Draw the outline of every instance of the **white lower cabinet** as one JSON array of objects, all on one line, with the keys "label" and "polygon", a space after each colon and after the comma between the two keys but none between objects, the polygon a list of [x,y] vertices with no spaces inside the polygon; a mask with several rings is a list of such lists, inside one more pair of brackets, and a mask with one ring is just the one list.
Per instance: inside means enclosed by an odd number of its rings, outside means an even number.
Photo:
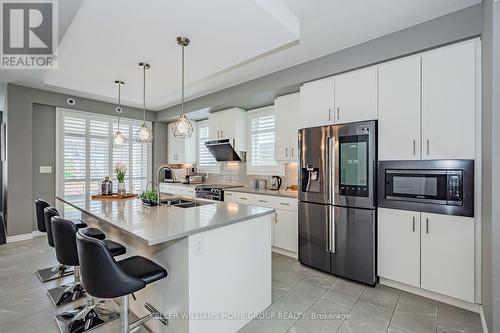
[{"label": "white lower cabinet", "polygon": [[474,218],[379,208],[378,213],[378,273],[380,277],[470,302],[474,302]]},{"label": "white lower cabinet", "polygon": [[278,209],[277,208],[275,218],[275,225],[274,246],[278,248],[284,249],[293,252],[298,252],[298,211],[290,211]]},{"label": "white lower cabinet", "polygon": [[421,288],[468,301],[474,302],[474,218],[425,213],[421,213],[421,223],[422,227],[421,240]]},{"label": "white lower cabinet", "polygon": [[417,287],[420,287],[420,213],[416,212],[378,208],[378,276]]},{"label": "white lower cabinet", "polygon": [[271,208],[275,209],[276,211],[273,217],[272,236],[272,246],[278,249],[285,250],[283,254],[297,254],[298,250],[298,204],[297,199],[284,197],[238,192],[232,192],[224,191],[224,201],[229,202],[235,202]]}]

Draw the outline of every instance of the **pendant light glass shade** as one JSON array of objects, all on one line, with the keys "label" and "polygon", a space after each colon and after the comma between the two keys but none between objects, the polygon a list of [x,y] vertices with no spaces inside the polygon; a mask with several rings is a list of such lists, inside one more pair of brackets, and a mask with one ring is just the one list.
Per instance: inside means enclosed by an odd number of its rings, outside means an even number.
[{"label": "pendant light glass shade", "polygon": [[142,62],[138,65],[143,68],[143,122],[142,124],[136,132],[135,135],[135,140],[136,142],[145,144],[146,143],[151,143],[153,140],[153,134],[152,130],[146,123],[146,116],[145,97],[145,93],[146,89],[145,86],[146,82],[145,77],[146,69],[150,69],[150,65]]},{"label": "pendant light glass shade", "polygon": [[192,136],[193,132],[193,128],[192,123],[188,120],[186,115],[184,111],[184,96],[185,96],[184,92],[185,88],[184,79],[185,75],[184,74],[184,51],[185,47],[189,45],[190,41],[187,37],[177,37],[177,43],[181,46],[182,52],[182,97],[181,112],[179,116],[173,125],[174,135],[175,137],[184,138],[188,138]]},{"label": "pendant light glass shade", "polygon": [[122,107],[121,106],[121,88],[125,83],[122,81],[116,80],[115,83],[118,87],[118,104],[115,110],[118,114],[118,124],[117,131],[113,136],[113,143],[116,145],[122,145],[126,142],[126,138],[123,135],[120,130],[120,116],[123,111]]}]

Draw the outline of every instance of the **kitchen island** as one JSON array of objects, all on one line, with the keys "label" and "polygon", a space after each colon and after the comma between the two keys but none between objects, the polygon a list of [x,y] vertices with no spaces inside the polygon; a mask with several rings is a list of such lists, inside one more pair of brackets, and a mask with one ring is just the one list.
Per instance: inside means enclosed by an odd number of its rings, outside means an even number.
[{"label": "kitchen island", "polygon": [[130,310],[140,317],[148,313],[143,304],[149,301],[169,318],[169,326],[165,327],[155,320],[147,322],[147,326],[154,332],[235,332],[271,304],[271,217],[275,210],[231,202],[214,202],[196,207],[186,208],[163,205],[152,207],[143,206],[139,199],[111,200],[92,200],[89,195],[74,197],[57,197],[57,207],[66,218],[80,217],[91,226],[101,229],[108,237],[126,246],[128,253],[124,256],[139,255],[152,259],[167,269],[168,277],[147,287],[136,294],[137,300],[130,299]]}]

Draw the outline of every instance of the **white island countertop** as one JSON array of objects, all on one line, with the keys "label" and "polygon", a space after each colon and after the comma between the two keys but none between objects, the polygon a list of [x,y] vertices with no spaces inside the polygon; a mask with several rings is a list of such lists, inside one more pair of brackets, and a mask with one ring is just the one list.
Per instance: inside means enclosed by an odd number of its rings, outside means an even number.
[{"label": "white island countertop", "polygon": [[153,207],[144,206],[139,198],[116,200],[93,200],[89,196],[74,196],[56,197],[62,202],[70,206],[65,208],[65,217],[69,214],[72,208],[98,220],[109,224],[143,241],[148,245],[154,245],[178,239],[198,233],[274,213],[273,209],[230,202],[218,202],[191,208],[182,208],[164,205]]}]

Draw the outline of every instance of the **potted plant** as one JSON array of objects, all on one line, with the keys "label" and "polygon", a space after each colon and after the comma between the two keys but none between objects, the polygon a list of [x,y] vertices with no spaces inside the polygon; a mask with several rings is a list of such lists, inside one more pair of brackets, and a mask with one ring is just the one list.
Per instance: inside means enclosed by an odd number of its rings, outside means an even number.
[{"label": "potted plant", "polygon": [[141,193],[140,198],[142,200],[143,204],[150,206],[156,206],[158,203],[158,193],[156,190],[152,189],[153,190],[146,190]]},{"label": "potted plant", "polygon": [[127,169],[125,164],[124,164],[120,162],[117,162],[114,168],[114,171],[116,175],[118,183],[117,193],[118,195],[122,195],[126,194],[125,181],[125,177]]},{"label": "potted plant", "polygon": [[143,204],[149,206],[154,206],[158,205],[159,197],[159,191],[154,187],[156,187],[154,183],[152,182],[148,182],[145,189],[141,194],[139,197],[142,201]]}]

